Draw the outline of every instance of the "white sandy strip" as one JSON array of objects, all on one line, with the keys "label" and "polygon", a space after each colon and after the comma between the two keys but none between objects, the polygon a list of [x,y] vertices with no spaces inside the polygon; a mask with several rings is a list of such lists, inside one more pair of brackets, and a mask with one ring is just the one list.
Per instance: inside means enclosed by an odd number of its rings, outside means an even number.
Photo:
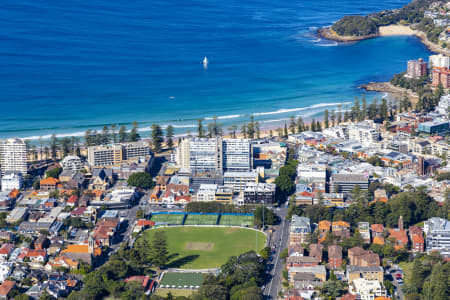
[{"label": "white sandy strip", "polygon": [[390,36],[409,35],[414,35],[415,31],[410,28],[409,26],[403,25],[391,25],[387,26],[380,26],[379,29],[379,35],[382,36]]}]

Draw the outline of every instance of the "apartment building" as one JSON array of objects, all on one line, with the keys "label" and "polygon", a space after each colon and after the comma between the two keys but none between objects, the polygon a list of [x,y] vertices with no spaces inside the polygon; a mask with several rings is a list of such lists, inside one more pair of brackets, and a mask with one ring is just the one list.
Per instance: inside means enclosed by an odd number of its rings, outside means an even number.
[{"label": "apartment building", "polygon": [[350,140],[354,140],[359,142],[361,145],[366,146],[370,146],[379,141],[380,134],[379,133],[376,129],[367,125],[358,124],[354,125],[348,126],[348,135]]},{"label": "apartment building", "polygon": [[7,172],[20,172],[24,177],[27,173],[27,150],[26,143],[22,139],[16,138],[11,138],[0,142],[0,162],[1,174],[3,175]]},{"label": "apartment building", "polygon": [[450,69],[445,67],[433,67],[432,70],[432,86],[435,87],[439,86],[440,83],[444,89],[445,87],[446,89],[450,87]]},{"label": "apartment building", "polygon": [[419,60],[409,60],[407,63],[407,72],[406,77],[413,78],[417,79],[426,75],[427,74],[427,70],[428,64],[421,58],[417,59]]},{"label": "apartment building", "polygon": [[82,169],[83,167],[81,160],[78,156],[70,155],[68,156],[67,156],[61,161],[61,165],[64,171],[65,170],[75,170],[77,171]]},{"label": "apartment building", "polygon": [[251,171],[252,167],[252,154],[250,142],[248,139],[223,139],[223,167],[224,171],[237,172],[246,172]]},{"label": "apartment building", "polygon": [[355,186],[359,186],[363,190],[367,190],[369,185],[369,180],[365,174],[349,173],[342,173],[340,174],[336,174],[332,175],[331,180],[332,192],[342,193],[346,192],[348,193],[352,191]]},{"label": "apartment building", "polygon": [[104,145],[92,146],[88,148],[88,163],[93,167],[100,167],[117,165],[121,163],[125,160],[129,160],[150,155],[149,147],[147,143],[143,141],[138,142],[119,144]]},{"label": "apartment building", "polygon": [[244,204],[271,204],[275,202],[275,193],[276,185],[268,183],[247,183],[243,192],[243,196]]},{"label": "apartment building", "polygon": [[433,67],[448,68],[450,67],[450,57],[445,56],[441,54],[436,54],[438,55],[433,55],[429,56],[429,68],[432,69]]},{"label": "apartment building", "polygon": [[310,241],[311,228],[310,223],[310,219],[306,217],[301,217],[297,215],[293,214],[290,226],[289,241],[289,245],[304,244],[308,244]]},{"label": "apartment building", "polygon": [[8,172],[1,178],[1,191],[4,192],[9,192],[15,189],[19,190],[22,186],[22,173]]},{"label": "apartment building", "polygon": [[239,192],[243,191],[246,187],[247,184],[255,184],[259,182],[259,176],[257,172],[255,171],[251,171],[253,172],[225,172],[223,176],[223,180],[224,186],[228,187],[233,188],[234,192]]},{"label": "apartment building", "polygon": [[88,147],[88,161],[89,165],[95,167],[106,166],[110,166],[119,164],[122,162],[123,158],[122,146],[119,144],[112,145],[104,145],[94,146]]},{"label": "apartment building", "polygon": [[424,231],[426,238],[425,240],[427,252],[438,251],[442,255],[446,257],[450,257],[450,223],[448,220],[441,218],[434,217],[424,222]]},{"label": "apartment building", "polygon": [[215,197],[217,189],[218,186],[215,184],[201,184],[197,192],[196,196],[196,200],[200,202],[210,202],[215,201]]}]

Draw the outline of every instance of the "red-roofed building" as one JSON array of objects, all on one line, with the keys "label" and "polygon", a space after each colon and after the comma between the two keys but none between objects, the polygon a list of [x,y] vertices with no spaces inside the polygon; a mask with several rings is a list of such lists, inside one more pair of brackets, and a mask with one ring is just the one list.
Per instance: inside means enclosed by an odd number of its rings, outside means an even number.
[{"label": "red-roofed building", "polygon": [[146,294],[152,293],[156,286],[155,287],[155,282],[148,276],[132,276],[127,278],[123,281],[128,282],[137,282],[141,284]]},{"label": "red-roofed building", "polygon": [[393,229],[389,229],[389,239],[394,239],[394,249],[399,250],[397,249],[406,248],[408,242],[408,238],[405,230],[399,229],[400,228],[397,228]]},{"label": "red-roofed building", "polygon": [[416,252],[424,252],[425,246],[425,244],[424,239],[422,235],[421,235],[416,234],[412,235],[412,242],[411,249]]},{"label": "red-roofed building", "polygon": [[44,249],[41,250],[37,249],[29,249],[27,252],[26,257],[27,257],[33,262],[43,262],[46,260],[47,256],[46,250]]},{"label": "red-roofed building", "polygon": [[4,260],[3,261],[7,260],[9,256],[13,250],[14,248],[14,244],[6,243],[5,245],[4,243],[0,249],[0,260]]},{"label": "red-roofed building", "polygon": [[48,177],[48,178],[40,180],[40,189],[43,190],[54,190],[56,189],[58,184],[59,184],[59,180],[55,178],[51,177]]},{"label": "red-roofed building", "polygon": [[83,216],[85,212],[87,209],[87,207],[79,207],[75,209],[70,213],[72,217],[79,217]]},{"label": "red-roofed building", "polygon": [[381,224],[372,224],[371,227],[372,238],[377,237],[383,237],[384,231],[384,226]]},{"label": "red-roofed building", "polygon": [[69,197],[67,201],[67,205],[73,207],[78,205],[78,197],[77,195],[73,195]]},{"label": "red-roofed building", "polygon": [[9,298],[8,295],[11,291],[12,290],[13,290],[15,286],[15,282],[14,281],[6,280],[0,285],[0,299],[7,299]]}]

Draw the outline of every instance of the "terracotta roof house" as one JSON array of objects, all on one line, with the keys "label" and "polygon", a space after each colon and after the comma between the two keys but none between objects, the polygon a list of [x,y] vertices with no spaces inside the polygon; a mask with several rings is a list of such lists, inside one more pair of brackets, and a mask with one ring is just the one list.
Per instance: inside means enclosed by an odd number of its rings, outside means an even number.
[{"label": "terracotta roof house", "polygon": [[353,247],[348,250],[348,254],[349,264],[352,265],[364,267],[375,267],[380,265],[380,260],[378,254],[375,253],[369,250],[364,250],[363,248],[359,247]]},{"label": "terracotta roof house", "polygon": [[78,269],[79,263],[78,261],[75,261],[63,255],[61,255],[51,260],[45,265],[45,269],[48,271],[52,271],[60,267],[66,268],[71,270]]},{"label": "terracotta roof house", "polygon": [[128,282],[136,282],[141,283],[141,284],[144,289],[145,293],[152,293],[155,288],[155,285],[153,280],[148,276],[132,276],[127,278],[123,281]]},{"label": "terracotta roof house", "polygon": [[369,227],[371,227],[372,236],[373,238],[377,236],[383,237],[384,230],[384,226],[381,224],[373,224]]},{"label": "terracotta roof house", "polygon": [[328,247],[328,265],[330,269],[336,269],[341,267],[342,265],[342,246],[332,245]]},{"label": "terracotta roof house", "polygon": [[331,222],[326,220],[321,220],[323,221],[319,221],[318,226],[319,231],[322,232],[327,232],[331,230]]},{"label": "terracotta roof house", "polygon": [[320,263],[322,261],[322,257],[323,251],[324,246],[320,244],[310,244],[309,247],[309,256],[315,257]]},{"label": "terracotta roof house", "polygon": [[3,244],[0,249],[0,260],[4,260],[4,261],[8,259],[9,255],[10,255],[14,248],[14,244],[6,243],[7,244]]},{"label": "terracotta roof house", "polygon": [[334,235],[339,237],[344,238],[350,237],[350,225],[348,222],[342,221],[334,221],[336,222],[332,222],[332,231]]},{"label": "terracotta roof house", "polygon": [[69,206],[73,207],[78,205],[78,197],[77,195],[73,195],[69,197],[66,203]]},{"label": "terracotta roof house", "polygon": [[0,285],[0,299],[8,299],[8,295],[15,286],[15,282],[14,281],[6,280]]},{"label": "terracotta roof house", "polygon": [[59,180],[55,178],[51,177],[48,177],[48,178],[40,180],[40,189],[43,190],[54,190],[56,189],[58,184],[59,184]]},{"label": "terracotta roof house", "polygon": [[412,242],[411,249],[416,252],[424,252],[425,248],[425,244],[423,236],[418,234],[414,234],[413,236],[412,234]]},{"label": "terracotta roof house", "polygon": [[408,242],[408,238],[405,230],[395,228],[393,229],[389,229],[389,239],[393,238],[394,240],[394,249],[399,250],[397,249],[406,248]]},{"label": "terracotta roof house", "polygon": [[26,257],[27,257],[33,262],[43,262],[46,260],[47,256],[46,250],[44,249],[29,249],[27,252]]},{"label": "terracotta roof house", "polygon": [[410,225],[408,232],[409,236],[412,237],[414,235],[423,235],[423,232],[421,228],[417,226],[413,226],[415,225],[411,226]]}]

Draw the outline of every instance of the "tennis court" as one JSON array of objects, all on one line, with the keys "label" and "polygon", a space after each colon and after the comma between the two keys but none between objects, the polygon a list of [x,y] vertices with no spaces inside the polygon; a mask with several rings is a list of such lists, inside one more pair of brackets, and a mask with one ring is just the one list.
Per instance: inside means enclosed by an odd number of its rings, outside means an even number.
[{"label": "tennis court", "polygon": [[159,223],[169,224],[178,225],[182,225],[183,219],[184,219],[184,215],[182,214],[153,214],[151,218],[151,220],[158,224]]},{"label": "tennis court", "polygon": [[202,273],[184,272],[165,272],[160,283],[160,288],[173,288],[184,289],[191,288],[195,289],[200,287],[204,279],[204,275]]},{"label": "tennis court", "polygon": [[219,223],[219,225],[234,226],[253,226],[254,222],[254,218],[252,215],[246,216],[248,215],[221,215]]},{"label": "tennis court", "polygon": [[216,225],[217,223],[218,215],[195,214],[194,214],[188,214],[185,221],[184,225]]}]

